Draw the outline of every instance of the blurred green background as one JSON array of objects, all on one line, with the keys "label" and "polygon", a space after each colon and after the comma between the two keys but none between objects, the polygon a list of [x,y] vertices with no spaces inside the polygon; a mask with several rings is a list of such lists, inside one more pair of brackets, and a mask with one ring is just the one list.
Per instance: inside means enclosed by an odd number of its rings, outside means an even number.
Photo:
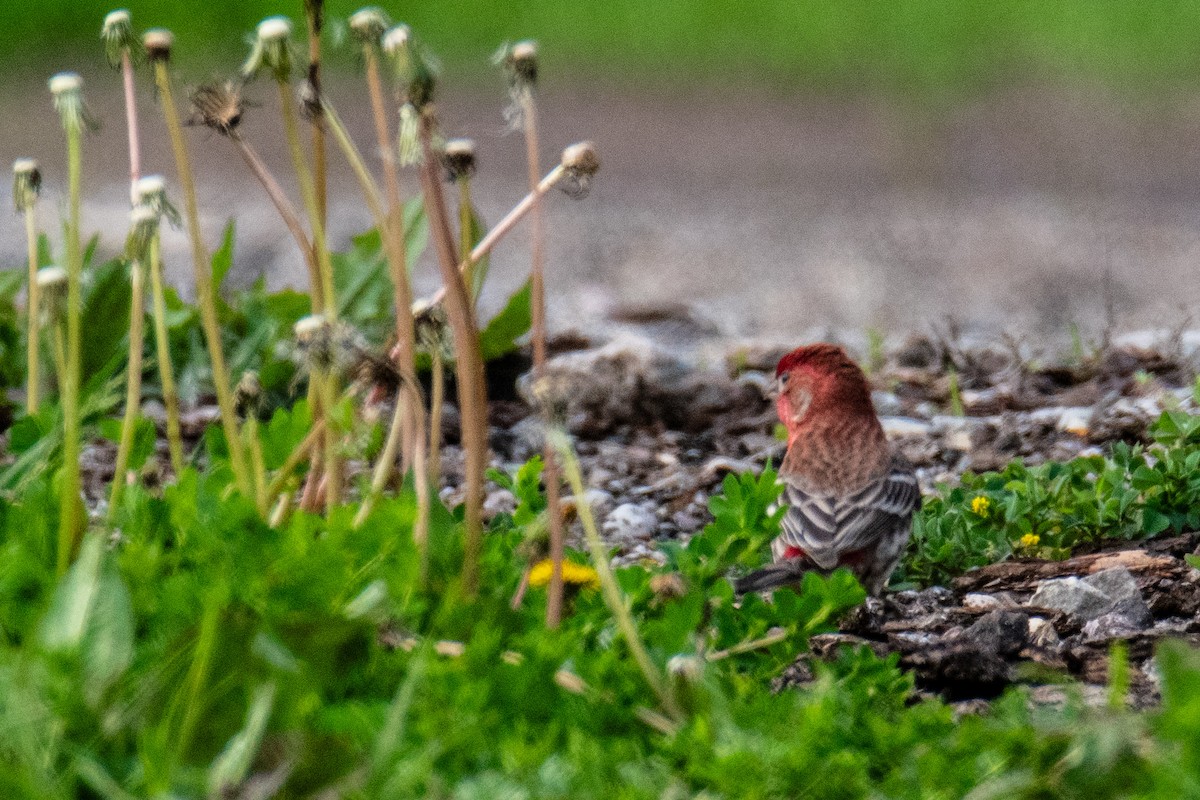
[{"label": "blurred green background", "polygon": [[[762,80],[775,86],[911,94],[985,90],[992,85],[1031,81],[1100,81],[1116,88],[1179,87],[1200,75],[1200,3],[1193,0],[648,0],[568,2],[561,0],[455,0],[415,4],[382,4],[396,20],[410,22],[449,66],[483,60],[502,41],[532,36],[550,45],[544,57],[569,57],[574,65],[616,82],[698,80],[712,84],[732,77],[740,82]],[[128,4],[138,29],[163,25],[177,32],[180,59],[199,64],[244,53],[244,37],[264,15],[282,13],[301,19],[301,0],[214,0],[210,2],[136,1]],[[60,47],[89,48],[99,57],[96,34],[104,13],[117,6],[92,0],[4,1],[0,19],[0,50],[11,65],[42,67]],[[359,3],[332,0],[326,7],[333,35]]]}]

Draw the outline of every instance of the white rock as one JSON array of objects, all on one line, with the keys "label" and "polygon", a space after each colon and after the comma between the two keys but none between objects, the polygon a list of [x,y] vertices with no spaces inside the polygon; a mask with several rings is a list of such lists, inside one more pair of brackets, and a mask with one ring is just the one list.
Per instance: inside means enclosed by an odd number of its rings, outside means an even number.
[{"label": "white rock", "polygon": [[1073,434],[1082,437],[1088,435],[1093,411],[1089,408],[1069,407],[1060,409],[1060,413],[1055,426],[1057,430]]},{"label": "white rock", "polygon": [[[590,507],[594,516],[603,517],[611,511],[616,503],[612,494],[601,489],[591,488],[585,491],[584,499]],[[563,515],[578,515],[579,499],[574,495],[569,495],[562,498],[561,507]]]},{"label": "white rock", "polygon": [[630,503],[618,505],[605,519],[602,528],[606,538],[616,543],[628,543],[634,540],[652,539],[658,524],[657,514],[642,506]]},{"label": "white rock", "polygon": [[992,595],[983,593],[969,593],[964,596],[962,603],[965,608],[976,610],[992,610],[1001,608],[1003,604],[998,598]]},{"label": "white rock", "polygon": [[505,513],[511,514],[515,509],[517,504],[516,499],[512,492],[506,489],[498,489],[488,494],[484,502],[482,510],[485,519],[490,519],[498,514]]},{"label": "white rock", "polygon": [[933,429],[929,423],[908,417],[884,416],[880,419],[885,433],[889,438],[909,438],[928,437]]}]

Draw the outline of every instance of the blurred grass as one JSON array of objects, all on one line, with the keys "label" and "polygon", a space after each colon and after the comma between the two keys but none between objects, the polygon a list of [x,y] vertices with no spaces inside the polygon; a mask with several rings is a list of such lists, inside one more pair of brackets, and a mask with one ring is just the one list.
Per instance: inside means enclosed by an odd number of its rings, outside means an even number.
[{"label": "blurred grass", "polygon": [[[585,69],[617,82],[697,80],[710,83],[732,76],[739,80],[761,79],[780,87],[798,86],[907,94],[979,89],[1020,80],[1096,80],[1120,89],[1174,88],[1194,81],[1200,71],[1200,4],[1192,0],[682,0],[606,0],[451,0],[411,5],[383,4],[395,18],[411,23],[448,65],[483,61],[502,41],[530,37],[543,40],[547,57],[570,59],[579,75]],[[130,3],[136,27],[167,26],[176,33],[178,58],[201,65],[242,54],[245,34],[264,16],[280,12],[301,20],[301,0],[215,0],[208,2],[148,0]],[[9,63],[57,69],[54,52],[66,42],[73,62],[90,51],[101,59],[96,33],[105,12],[116,6],[84,0],[5,1],[0,16],[0,51]],[[361,4],[331,0],[327,11],[332,32]]]}]

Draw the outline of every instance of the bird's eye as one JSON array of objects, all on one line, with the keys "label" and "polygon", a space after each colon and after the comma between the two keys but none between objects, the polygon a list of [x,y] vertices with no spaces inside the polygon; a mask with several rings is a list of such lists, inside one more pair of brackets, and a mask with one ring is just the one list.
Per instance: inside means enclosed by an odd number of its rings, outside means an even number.
[{"label": "bird's eye", "polygon": [[789,377],[789,373],[784,373],[779,376],[778,380],[781,387],[786,386]]}]

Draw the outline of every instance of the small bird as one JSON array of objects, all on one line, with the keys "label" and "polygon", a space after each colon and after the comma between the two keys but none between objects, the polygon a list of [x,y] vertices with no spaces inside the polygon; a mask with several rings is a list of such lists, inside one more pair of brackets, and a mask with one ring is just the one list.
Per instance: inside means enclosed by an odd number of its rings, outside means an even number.
[{"label": "small bird", "polygon": [[734,581],[738,594],[767,590],[799,582],[808,571],[827,573],[839,567],[849,567],[871,595],[878,595],[886,585],[910,538],[913,512],[920,506],[920,493],[912,466],[891,449],[872,404],[868,379],[841,347],[821,342],[796,349],[780,359],[776,372],[776,411],[787,432],[787,450],[779,471],[788,508],[782,522],[782,532],[772,543],[774,563]]}]

